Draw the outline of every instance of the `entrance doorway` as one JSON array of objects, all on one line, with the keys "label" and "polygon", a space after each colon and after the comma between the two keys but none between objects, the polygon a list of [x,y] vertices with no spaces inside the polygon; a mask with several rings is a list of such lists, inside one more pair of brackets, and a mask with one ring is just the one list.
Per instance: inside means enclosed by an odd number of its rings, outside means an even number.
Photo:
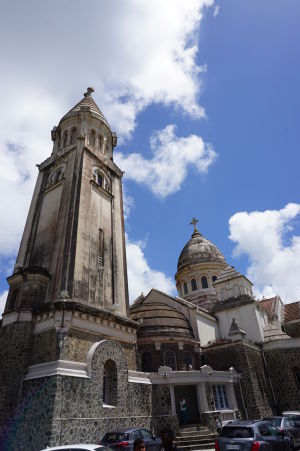
[{"label": "entrance doorway", "polygon": [[198,402],[197,394],[195,385],[189,385],[183,386],[174,386],[175,399],[176,407],[176,413],[179,415],[180,410],[179,405],[180,398],[183,397],[185,398],[187,406],[187,423],[189,424],[200,423],[200,418]]}]

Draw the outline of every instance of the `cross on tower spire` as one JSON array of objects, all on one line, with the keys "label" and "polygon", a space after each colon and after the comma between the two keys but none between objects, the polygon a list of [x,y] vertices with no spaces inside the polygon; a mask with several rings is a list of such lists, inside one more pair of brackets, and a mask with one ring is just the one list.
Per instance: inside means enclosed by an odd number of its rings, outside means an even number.
[{"label": "cross on tower spire", "polygon": [[93,92],[95,91],[93,87],[88,87],[86,92],[84,93],[84,97],[90,97]]}]

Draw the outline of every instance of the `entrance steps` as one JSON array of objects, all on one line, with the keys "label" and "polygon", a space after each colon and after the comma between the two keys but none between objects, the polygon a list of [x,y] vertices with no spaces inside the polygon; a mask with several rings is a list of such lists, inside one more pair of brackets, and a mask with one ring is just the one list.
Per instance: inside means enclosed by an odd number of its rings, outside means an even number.
[{"label": "entrance steps", "polygon": [[215,440],[219,435],[214,432],[207,428],[207,427],[195,424],[196,425],[191,425],[181,426],[179,434],[175,439],[175,445],[185,451],[204,450],[214,450],[214,446]]}]

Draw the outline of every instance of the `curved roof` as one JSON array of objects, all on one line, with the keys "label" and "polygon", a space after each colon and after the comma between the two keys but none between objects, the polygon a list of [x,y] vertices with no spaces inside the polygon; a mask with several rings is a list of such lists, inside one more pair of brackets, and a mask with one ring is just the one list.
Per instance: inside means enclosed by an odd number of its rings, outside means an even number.
[{"label": "curved roof", "polygon": [[91,93],[94,92],[94,88],[88,88],[84,96],[69,112],[64,115],[60,121],[61,122],[66,119],[73,116],[77,115],[79,111],[89,109],[93,115],[94,115],[100,120],[110,129],[108,122],[103,114],[97,105],[92,97]]},{"label": "curved roof", "polygon": [[179,271],[185,267],[193,264],[207,262],[211,262],[226,263],[225,259],[223,255],[217,247],[212,243],[201,235],[197,229],[195,229],[192,235],[190,240],[186,243],[179,257],[178,261],[177,270]]},{"label": "curved roof", "polygon": [[193,332],[190,323],[183,313],[176,309],[163,303],[153,302],[147,302],[143,303],[139,302],[137,304],[133,304],[130,308],[130,315],[132,320],[140,321],[141,326],[138,330],[137,334],[139,338],[161,336],[177,336],[189,338],[194,338]]}]

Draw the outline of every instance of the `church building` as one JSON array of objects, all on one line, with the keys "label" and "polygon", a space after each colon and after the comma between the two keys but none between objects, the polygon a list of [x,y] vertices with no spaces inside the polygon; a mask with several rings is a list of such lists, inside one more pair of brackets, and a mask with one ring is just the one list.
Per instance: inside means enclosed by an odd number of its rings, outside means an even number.
[{"label": "church building", "polygon": [[220,250],[198,232],[196,219],[192,220],[194,231],[180,254],[175,278],[178,296],[172,296],[153,289],[146,295],[142,295],[129,307],[122,190],[122,170],[114,163],[113,155],[118,139],[92,97],[93,88],[88,88],[84,96],[59,122],[51,131],[53,150],[51,156],[38,165],[38,176],[13,274],[8,278],[9,292],[0,327],[0,450],[37,451],[45,447],[79,442],[98,443],[106,431],[139,426],[158,432],[163,425],[170,425],[177,431],[179,427],[178,412],[179,398],[184,395],[189,407],[188,422],[208,425],[213,431],[215,414],[224,422],[236,418],[256,418],[289,409],[300,409],[300,303],[284,305],[279,297],[257,301],[252,294],[252,282],[228,264]]}]

